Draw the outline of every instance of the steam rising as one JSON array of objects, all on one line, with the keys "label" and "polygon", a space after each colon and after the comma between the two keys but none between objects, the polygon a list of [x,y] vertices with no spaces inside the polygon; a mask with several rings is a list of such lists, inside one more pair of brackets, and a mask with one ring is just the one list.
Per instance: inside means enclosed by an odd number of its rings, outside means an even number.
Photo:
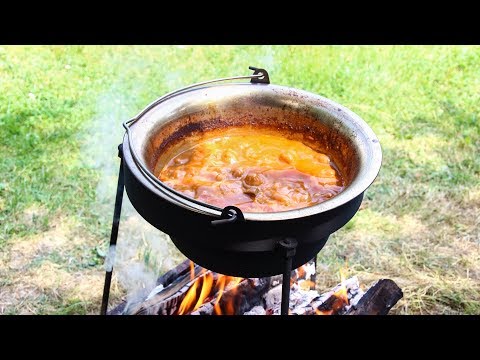
[{"label": "steam rising", "polygon": [[[142,59],[137,53],[141,53],[141,49],[137,47],[132,48],[132,58],[116,57],[115,51],[105,54],[107,62],[112,65],[112,70],[119,74],[117,80],[109,85],[107,90],[98,96],[95,116],[89,126],[82,151],[86,165],[98,171],[99,177],[96,193],[96,199],[91,207],[100,215],[101,227],[105,233],[105,250],[107,250],[116,192],[119,162],[117,146],[122,142],[124,131],[122,123],[134,116],[148,104],[163,94],[167,92],[198,81],[229,76],[249,74],[248,65],[262,67],[271,72],[275,68],[274,48],[261,46],[247,64],[242,61],[230,65],[235,69],[225,70],[212,77],[208,75],[204,78],[192,80],[195,72],[188,68],[183,67],[179,57],[179,69],[166,69],[162,60],[164,47],[153,48],[156,58]],[[157,277],[185,259],[172,242],[168,236],[150,225],[137,213],[124,192],[120,226],[114,264],[114,277],[124,289],[129,303],[146,297],[155,286]],[[182,57],[181,52],[201,51],[201,47],[192,50],[192,47],[178,46],[169,50]],[[208,70],[212,69],[210,62],[197,65]],[[150,87],[152,83],[157,84],[154,89]]]},{"label": "steam rising", "polygon": [[[96,190],[96,200],[92,207],[100,215],[101,225],[107,235],[105,239],[105,249],[107,249],[115,199],[119,166],[118,145],[122,142],[124,130],[121,124],[143,109],[137,105],[147,85],[140,80],[132,86],[125,85],[125,79],[130,73],[129,85],[135,77],[134,72],[144,70],[145,65],[140,62],[122,64],[124,76],[119,77],[118,81],[112,84],[108,90],[99,96],[95,118],[91,122],[82,151],[87,166],[96,169],[99,174],[98,184]],[[124,192],[120,225],[115,257],[113,266],[114,270],[114,278],[118,279],[120,286],[125,290],[128,303],[137,301],[139,297],[145,297],[155,287],[158,276],[171,268],[186,258],[175,247],[168,236],[147,223],[135,210]],[[175,86],[179,74],[169,73],[166,79],[167,87]],[[144,107],[158,95],[154,95],[143,104]],[[112,257],[107,256],[107,266],[111,266]]]}]

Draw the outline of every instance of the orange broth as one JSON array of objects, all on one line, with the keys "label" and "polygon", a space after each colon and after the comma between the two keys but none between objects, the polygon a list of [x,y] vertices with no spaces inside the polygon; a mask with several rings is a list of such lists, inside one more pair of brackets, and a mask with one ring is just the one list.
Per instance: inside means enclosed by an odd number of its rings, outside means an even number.
[{"label": "orange broth", "polygon": [[210,138],[206,136],[189,148],[173,155],[161,170],[158,177],[163,182],[176,190],[196,199],[222,208],[228,205],[234,205],[246,212],[274,212],[306,207],[328,200],[342,191],[345,185],[340,173],[327,155],[316,151],[301,142],[270,133],[264,133],[260,130],[245,132],[229,132],[224,136]]}]

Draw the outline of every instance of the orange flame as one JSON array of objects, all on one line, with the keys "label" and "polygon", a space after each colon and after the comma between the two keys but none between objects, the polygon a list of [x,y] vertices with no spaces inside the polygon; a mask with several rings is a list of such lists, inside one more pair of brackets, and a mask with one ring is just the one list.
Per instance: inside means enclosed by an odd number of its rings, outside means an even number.
[{"label": "orange flame", "polygon": [[211,291],[213,283],[213,274],[210,272],[203,276],[202,275],[203,281],[201,291],[196,304],[193,310],[193,311],[197,309],[202,305],[204,301],[209,295]]},{"label": "orange flame", "polygon": [[315,289],[315,282],[314,282],[310,280],[299,280],[298,283],[299,288],[305,291],[312,290],[310,289]]},{"label": "orange flame", "polygon": [[315,288],[315,286],[314,282],[306,278],[306,274],[307,274],[305,267],[307,265],[303,265],[294,270],[294,275],[291,276],[290,283],[290,287],[291,287],[296,283],[304,290],[309,290],[307,289],[306,288],[306,283],[304,288],[301,287],[301,283],[306,280],[310,286],[310,290]]},{"label": "orange flame", "polygon": [[295,275],[292,276],[290,280],[290,287],[292,287],[295,282],[299,282],[302,280],[297,280],[304,277],[305,277],[306,273],[304,266],[301,266],[295,270]]},{"label": "orange flame", "polygon": [[338,312],[340,310],[345,306],[349,305],[348,294],[347,289],[344,283],[346,278],[346,269],[340,269],[341,285],[340,287],[333,295],[335,298],[330,310],[325,310],[315,309],[316,315],[331,315]]},{"label": "orange flame", "polygon": [[219,305],[218,301],[220,300],[221,296],[219,296],[216,304],[215,313],[217,315],[235,315],[235,296],[237,291],[237,287],[239,283],[243,280],[243,278],[226,276],[222,275],[226,278],[226,284],[230,290],[229,293],[230,297],[225,304],[225,313],[223,314]]},{"label": "orange flame", "polygon": [[305,272],[304,266],[302,266],[297,269],[297,278],[301,278],[305,276],[306,274],[306,270]]},{"label": "orange flame", "polygon": [[220,276],[217,282],[218,290],[217,297],[214,306],[214,311],[215,315],[222,315],[221,309],[219,303],[221,297],[222,297],[224,290],[226,284],[228,279],[228,276]]},{"label": "orange flame", "polygon": [[[213,305],[213,311],[215,315],[234,315],[236,312],[236,305],[238,285],[244,279],[240,277],[234,277],[220,274],[216,274],[216,282],[212,272],[208,272],[204,269],[201,270],[202,275],[194,281],[195,277],[195,264],[190,261],[190,278],[193,282],[182,301],[176,314],[181,315],[187,314],[196,310],[206,301],[210,301],[211,297],[216,296]],[[291,284],[297,281],[299,287],[303,290],[315,289],[315,283],[308,279],[299,279],[307,274],[303,265],[297,269],[291,279]],[[348,304],[347,290],[343,285],[334,295]],[[317,315],[331,315],[333,310],[324,311],[316,309]],[[221,306],[220,302],[228,288],[228,299],[224,299]],[[341,271],[342,283],[345,277]]]},{"label": "orange flame", "polygon": [[328,310],[322,311],[324,310],[315,309],[316,316],[317,315],[331,315],[333,314],[333,310]]},{"label": "orange flame", "polygon": [[198,281],[195,281],[186,294],[182,302],[179,307],[178,312],[179,315],[182,315],[186,313],[190,310],[191,306],[194,302],[196,298],[196,294],[198,285]]},{"label": "orange flame", "polygon": [[341,285],[340,289],[335,292],[334,295],[335,296],[340,299],[343,300],[344,304],[347,305],[349,304],[347,290],[346,285],[345,287],[344,282],[346,278],[345,274],[346,270],[342,268],[341,270],[340,268]]},{"label": "orange flame", "polygon": [[[217,315],[222,315],[222,310],[219,303],[225,291],[225,287],[227,286],[231,289],[230,292],[231,297],[225,305],[225,314],[235,314],[235,308],[234,304],[236,289],[237,285],[244,279],[218,274],[214,287],[214,275],[203,268],[201,271],[203,275],[194,281],[190,288],[189,288],[178,309],[177,314],[182,315],[187,314],[196,310],[212,295],[216,293],[216,297],[214,305],[214,313]],[[195,264],[190,261],[190,278],[192,281],[195,277]]]},{"label": "orange flame", "polygon": [[233,277],[232,280],[233,282],[232,283],[235,288],[243,279],[244,278],[239,277]]},{"label": "orange flame", "polygon": [[190,263],[190,280],[193,280],[195,276],[194,265],[194,264],[191,260]]},{"label": "orange flame", "polygon": [[[199,308],[210,294],[212,288],[213,282],[213,274],[210,272],[206,273],[205,269],[202,269],[203,274],[200,278],[195,281],[187,292],[184,298],[179,307],[178,312],[179,315],[194,311]],[[198,290],[200,287],[200,293],[197,295]],[[200,282],[202,283],[200,286]]]}]

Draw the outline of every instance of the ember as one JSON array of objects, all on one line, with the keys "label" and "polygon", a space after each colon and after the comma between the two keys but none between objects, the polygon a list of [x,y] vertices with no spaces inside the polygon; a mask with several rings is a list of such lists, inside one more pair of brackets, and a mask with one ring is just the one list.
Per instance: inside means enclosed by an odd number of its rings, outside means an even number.
[{"label": "ember", "polygon": [[[164,278],[171,280],[158,287],[141,303],[123,310],[123,314],[222,315],[276,315],[280,314],[282,276],[275,276],[266,278],[250,279],[233,277],[215,273],[202,268],[192,262],[185,262],[158,280],[161,284]],[[332,315],[373,313],[386,313],[402,297],[401,290],[390,280],[382,280],[365,293],[360,288],[357,277],[345,279],[345,271],[340,271],[341,282],[330,291],[320,295],[315,289],[315,263],[311,261],[292,272],[290,304],[289,315]],[[377,297],[382,292],[382,298]]]},{"label": "ember", "polygon": [[325,308],[325,302],[319,308],[315,309],[315,315],[332,315],[340,312],[344,308],[349,305],[349,299],[348,295],[347,288],[344,283],[345,281],[345,270],[341,268],[340,273],[341,281],[339,289],[333,293],[332,298],[332,302],[328,306],[328,310],[322,310],[321,307]]}]

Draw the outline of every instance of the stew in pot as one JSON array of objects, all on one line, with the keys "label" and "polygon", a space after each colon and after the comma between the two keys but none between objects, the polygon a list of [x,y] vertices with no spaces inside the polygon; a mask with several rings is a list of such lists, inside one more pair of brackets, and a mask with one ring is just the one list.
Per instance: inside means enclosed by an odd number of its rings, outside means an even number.
[{"label": "stew in pot", "polygon": [[228,205],[234,205],[246,212],[272,212],[283,211],[310,206],[328,200],[342,191],[345,185],[342,176],[328,155],[318,152],[298,141],[258,129],[250,130],[239,128],[230,130],[221,136],[217,133],[212,137],[207,131],[200,140],[174,154],[169,159],[160,171],[158,176],[161,181],[178,191],[199,200],[222,208]]}]

